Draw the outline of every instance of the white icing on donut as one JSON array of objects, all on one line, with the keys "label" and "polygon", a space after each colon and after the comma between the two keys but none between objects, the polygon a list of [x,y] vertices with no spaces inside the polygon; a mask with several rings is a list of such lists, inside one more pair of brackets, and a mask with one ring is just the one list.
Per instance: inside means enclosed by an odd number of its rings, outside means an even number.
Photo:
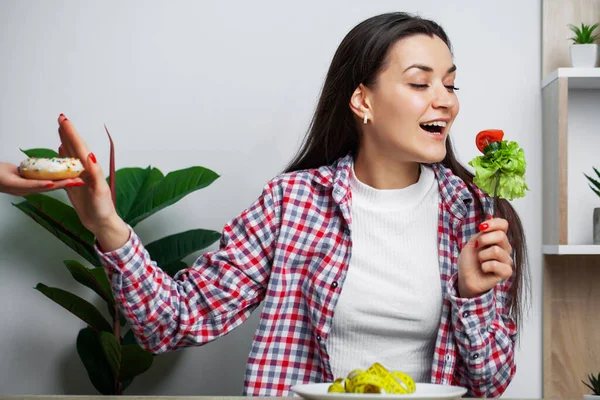
[{"label": "white icing on donut", "polygon": [[79,172],[83,171],[83,167],[79,159],[75,158],[29,158],[21,162],[18,170],[23,171],[31,170],[40,171],[57,172],[72,171]]}]

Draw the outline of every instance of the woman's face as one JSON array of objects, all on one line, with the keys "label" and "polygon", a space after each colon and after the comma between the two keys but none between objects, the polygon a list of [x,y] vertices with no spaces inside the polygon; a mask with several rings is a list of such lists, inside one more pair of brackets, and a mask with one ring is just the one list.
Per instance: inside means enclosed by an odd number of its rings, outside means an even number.
[{"label": "woman's face", "polygon": [[459,103],[454,88],[456,71],[450,51],[446,44],[437,36],[415,35],[399,41],[390,49],[385,67],[379,74],[375,84],[370,88],[365,88],[369,108],[367,112],[369,119],[368,125],[363,125],[363,137],[361,141],[361,150],[367,150],[367,153],[390,156],[395,160],[406,162],[429,163],[442,161],[446,154],[445,143],[451,126],[459,110]]}]

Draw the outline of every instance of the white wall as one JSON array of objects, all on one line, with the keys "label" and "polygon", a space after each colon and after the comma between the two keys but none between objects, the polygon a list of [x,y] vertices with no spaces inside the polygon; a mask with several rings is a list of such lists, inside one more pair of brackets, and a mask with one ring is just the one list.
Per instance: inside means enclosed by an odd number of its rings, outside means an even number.
[{"label": "white wall", "polygon": [[568,239],[571,244],[593,244],[593,209],[600,206],[600,202],[597,195],[590,189],[589,183],[584,174],[599,180],[592,167],[600,170],[600,159],[598,155],[598,151],[600,144],[600,137],[598,133],[598,127],[600,123],[600,115],[597,110],[600,103],[597,90],[573,90],[569,92],[568,139],[568,155],[569,159],[568,180],[569,184],[568,211]]},{"label": "white wall", "polygon": [[[533,297],[517,355],[518,373],[504,397],[541,397],[541,183],[540,37],[541,5],[539,0],[470,1],[452,2],[444,0],[319,1],[281,2],[276,0],[247,2],[169,1],[90,1],[2,0],[0,6],[0,160],[18,163],[23,157],[18,148],[57,147],[56,118],[62,111],[75,123],[106,170],[108,145],[102,126],[106,122],[117,145],[117,167],[155,165],[165,172],[194,165],[207,166],[222,175],[215,183],[139,225],[138,232],[146,242],[176,232],[199,227],[220,230],[225,223],[254,201],[266,181],[278,173],[292,156],[306,130],[328,65],[339,42],[351,27],[374,14],[395,10],[418,12],[442,23],[455,46],[461,112],[453,128],[456,147],[463,162],[477,155],[473,136],[483,128],[500,128],[524,147],[529,164],[528,179],[531,190],[527,197],[513,202],[524,222],[531,254]],[[39,282],[68,289],[88,299],[96,299],[73,281],[61,262],[76,255],[10,204],[20,199],[0,194],[0,394],[91,394],[95,393],[75,352],[74,341],[83,323],[32,289]],[[241,394],[246,357],[257,321],[256,316],[233,333],[211,344],[156,357],[154,367],[135,381],[126,394],[176,395]]]}]

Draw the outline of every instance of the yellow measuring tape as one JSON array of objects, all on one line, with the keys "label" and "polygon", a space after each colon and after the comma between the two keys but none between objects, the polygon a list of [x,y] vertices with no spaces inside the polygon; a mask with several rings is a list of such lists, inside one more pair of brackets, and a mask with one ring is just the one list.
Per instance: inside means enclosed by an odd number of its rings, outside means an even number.
[{"label": "yellow measuring tape", "polygon": [[407,374],[400,372],[389,371],[379,363],[375,363],[368,370],[355,370],[351,371],[346,379],[340,378],[336,379],[329,387],[328,392],[345,393],[371,393],[394,394],[408,394],[416,392],[416,386],[414,380]]}]

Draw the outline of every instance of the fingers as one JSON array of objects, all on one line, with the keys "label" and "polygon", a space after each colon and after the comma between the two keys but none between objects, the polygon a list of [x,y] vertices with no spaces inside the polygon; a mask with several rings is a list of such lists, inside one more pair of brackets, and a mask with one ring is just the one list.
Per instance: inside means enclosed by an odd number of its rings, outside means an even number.
[{"label": "fingers", "polygon": [[87,174],[91,177],[94,184],[101,182],[106,183],[103,172],[97,161],[96,157],[93,153],[89,153],[85,160],[86,170],[83,174]]},{"label": "fingers", "polygon": [[509,242],[506,233],[502,231],[491,231],[493,232],[480,233],[477,239],[477,248],[483,248],[489,246],[498,246],[503,249],[506,253],[511,254],[512,252],[512,247]]},{"label": "fingers", "polygon": [[16,175],[14,178],[7,182],[8,187],[4,190],[0,190],[18,196],[26,196],[32,194],[49,192],[73,186],[78,186],[83,184],[82,180],[78,178],[55,181],[45,180],[26,179]]},{"label": "fingers", "polygon": [[511,266],[514,264],[513,260],[510,256],[505,250],[498,246],[495,245],[490,247],[482,249],[478,254],[478,259],[481,264],[485,263],[485,262],[494,260]]},{"label": "fingers", "polygon": [[63,146],[67,156],[78,158],[84,163],[90,153],[90,152],[87,146],[76,130],[73,124],[65,116],[61,114],[58,119],[59,127],[59,133],[61,140]]},{"label": "fingers", "polygon": [[497,283],[507,279],[511,277],[513,273],[512,266],[505,263],[500,262],[496,260],[490,260],[481,264],[481,268],[484,273],[493,274],[497,279]]},{"label": "fingers", "polygon": [[100,180],[104,181],[104,176],[102,170],[98,164],[95,155],[90,152],[86,144],[76,130],[72,122],[65,116],[61,114],[58,119],[59,126],[58,130],[62,145],[59,148],[59,155],[62,157],[72,157],[80,159],[85,169],[81,176],[82,179],[90,184],[96,184]]},{"label": "fingers", "polygon": [[508,220],[501,218],[492,218],[480,224],[478,228],[480,232],[486,232],[500,230],[507,234],[508,228]]}]

